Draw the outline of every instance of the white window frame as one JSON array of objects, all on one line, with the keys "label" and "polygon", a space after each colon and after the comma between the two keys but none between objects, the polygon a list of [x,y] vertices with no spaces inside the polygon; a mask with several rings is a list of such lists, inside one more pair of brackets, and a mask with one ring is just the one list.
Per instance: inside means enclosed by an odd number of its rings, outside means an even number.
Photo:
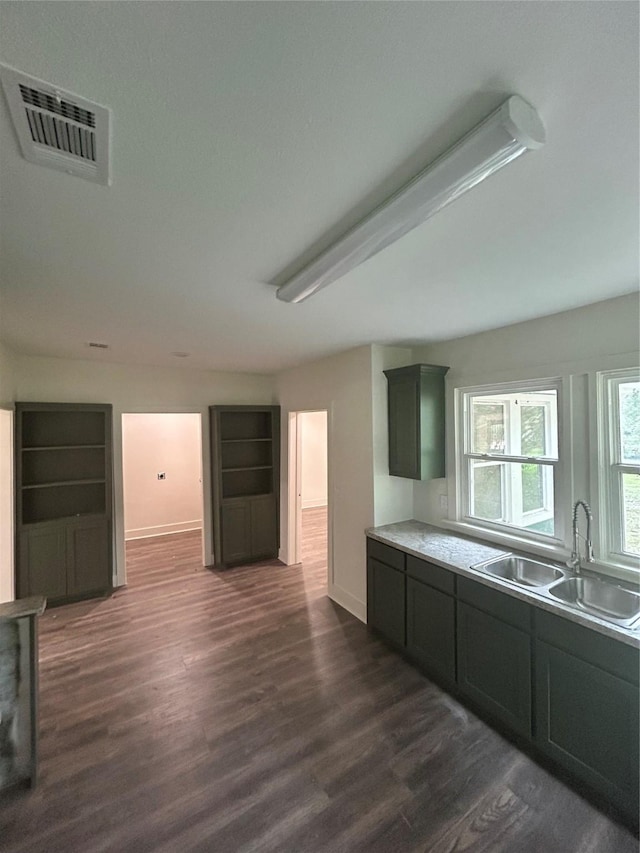
[{"label": "white window frame", "polygon": [[[513,541],[538,545],[546,550],[563,548],[564,542],[564,519],[563,504],[564,498],[562,436],[564,408],[562,378],[555,377],[547,379],[524,380],[465,387],[455,389],[456,431],[457,439],[455,445],[456,493],[455,522],[482,532],[509,538]],[[530,392],[555,391],[557,404],[557,446],[551,447],[557,458],[515,455],[476,453],[471,450],[471,412],[470,397],[485,396],[488,403],[498,403],[501,395],[516,394],[526,397]],[[553,488],[554,500],[554,535],[546,534],[526,529],[512,519],[507,522],[481,519],[470,514],[472,502],[470,475],[472,460],[488,464],[498,464],[508,462],[525,463],[530,462],[543,466],[543,470],[548,470],[543,487],[548,502],[549,490]],[[543,510],[526,513],[528,523],[535,523],[535,513],[540,514],[540,520],[550,517]],[[548,435],[552,435],[550,428],[550,400],[545,415],[545,425]],[[509,429],[509,416],[505,420],[505,427]],[[506,483],[507,489],[514,487],[514,483]],[[519,481],[515,487],[521,488]]]},{"label": "white window frame", "polygon": [[627,473],[640,474],[640,467],[622,461],[621,456],[619,390],[620,385],[630,381],[640,381],[640,369],[636,367],[619,370],[597,372],[598,445],[598,475],[600,543],[600,558],[604,563],[617,567],[633,569],[637,572],[640,568],[638,556],[624,551],[623,530],[622,474]]}]

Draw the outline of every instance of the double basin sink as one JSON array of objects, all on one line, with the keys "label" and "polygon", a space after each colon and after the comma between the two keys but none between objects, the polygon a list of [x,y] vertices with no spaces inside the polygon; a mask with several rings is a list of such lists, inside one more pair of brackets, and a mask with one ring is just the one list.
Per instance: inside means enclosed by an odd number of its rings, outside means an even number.
[{"label": "double basin sink", "polygon": [[526,588],[543,597],[558,601],[574,609],[626,628],[631,628],[640,618],[640,594],[599,578],[578,576],[566,569],[524,557],[508,554],[472,566],[473,569],[503,580],[513,585]]}]

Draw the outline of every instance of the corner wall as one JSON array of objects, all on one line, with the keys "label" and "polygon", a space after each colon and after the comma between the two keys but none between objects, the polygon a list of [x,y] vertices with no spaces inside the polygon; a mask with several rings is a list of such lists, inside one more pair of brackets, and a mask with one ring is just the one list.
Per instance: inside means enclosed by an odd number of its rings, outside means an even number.
[{"label": "corner wall", "polygon": [[372,371],[372,424],[374,463],[374,524],[377,526],[413,518],[413,481],[389,475],[388,452],[388,436],[387,379],[382,371],[408,365],[414,363],[412,351],[408,348],[390,347],[375,345],[371,347]]},{"label": "corner wall", "polygon": [[328,502],[330,522],[328,591],[331,598],[362,620],[366,621],[366,567],[364,530],[374,524],[372,412],[371,347],[362,347],[283,372],[277,376],[277,398],[282,408],[281,559],[287,563],[289,485],[288,480],[288,416],[290,412],[326,409],[328,413]]},{"label": "corner wall", "polygon": [[16,398],[15,394],[16,376],[16,356],[11,350],[0,342],[0,408],[13,408],[13,404]]}]

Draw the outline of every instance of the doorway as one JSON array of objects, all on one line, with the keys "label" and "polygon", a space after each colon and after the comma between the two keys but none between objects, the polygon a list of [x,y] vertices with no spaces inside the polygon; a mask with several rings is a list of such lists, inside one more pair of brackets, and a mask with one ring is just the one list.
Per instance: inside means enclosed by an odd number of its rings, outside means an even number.
[{"label": "doorway", "polygon": [[178,571],[179,567],[204,565],[202,462],[202,426],[200,413],[123,413],[122,421],[123,495],[126,563],[126,581],[128,586],[170,580]]},{"label": "doorway", "polygon": [[290,413],[290,459],[293,464],[290,468],[290,494],[294,498],[290,503],[290,530],[293,534],[290,538],[290,563],[300,563],[306,576],[321,579],[326,589],[328,582],[329,488],[328,479],[328,422],[326,409]]}]

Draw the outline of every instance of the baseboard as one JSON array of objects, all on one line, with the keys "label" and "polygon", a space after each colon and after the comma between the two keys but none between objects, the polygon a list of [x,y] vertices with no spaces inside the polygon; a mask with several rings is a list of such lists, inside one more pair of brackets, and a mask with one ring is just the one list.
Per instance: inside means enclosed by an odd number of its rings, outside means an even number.
[{"label": "baseboard", "polygon": [[328,595],[330,599],[342,607],[362,622],[366,624],[366,604],[356,598],[346,591],[339,587],[333,585],[328,588]]},{"label": "baseboard", "polygon": [[306,509],[320,507],[325,507],[329,504],[326,498],[322,499],[310,499],[302,501],[302,510]]},{"label": "baseboard", "polygon": [[195,530],[202,529],[202,520],[187,521],[130,530],[125,531],[125,541],[147,538]]}]

